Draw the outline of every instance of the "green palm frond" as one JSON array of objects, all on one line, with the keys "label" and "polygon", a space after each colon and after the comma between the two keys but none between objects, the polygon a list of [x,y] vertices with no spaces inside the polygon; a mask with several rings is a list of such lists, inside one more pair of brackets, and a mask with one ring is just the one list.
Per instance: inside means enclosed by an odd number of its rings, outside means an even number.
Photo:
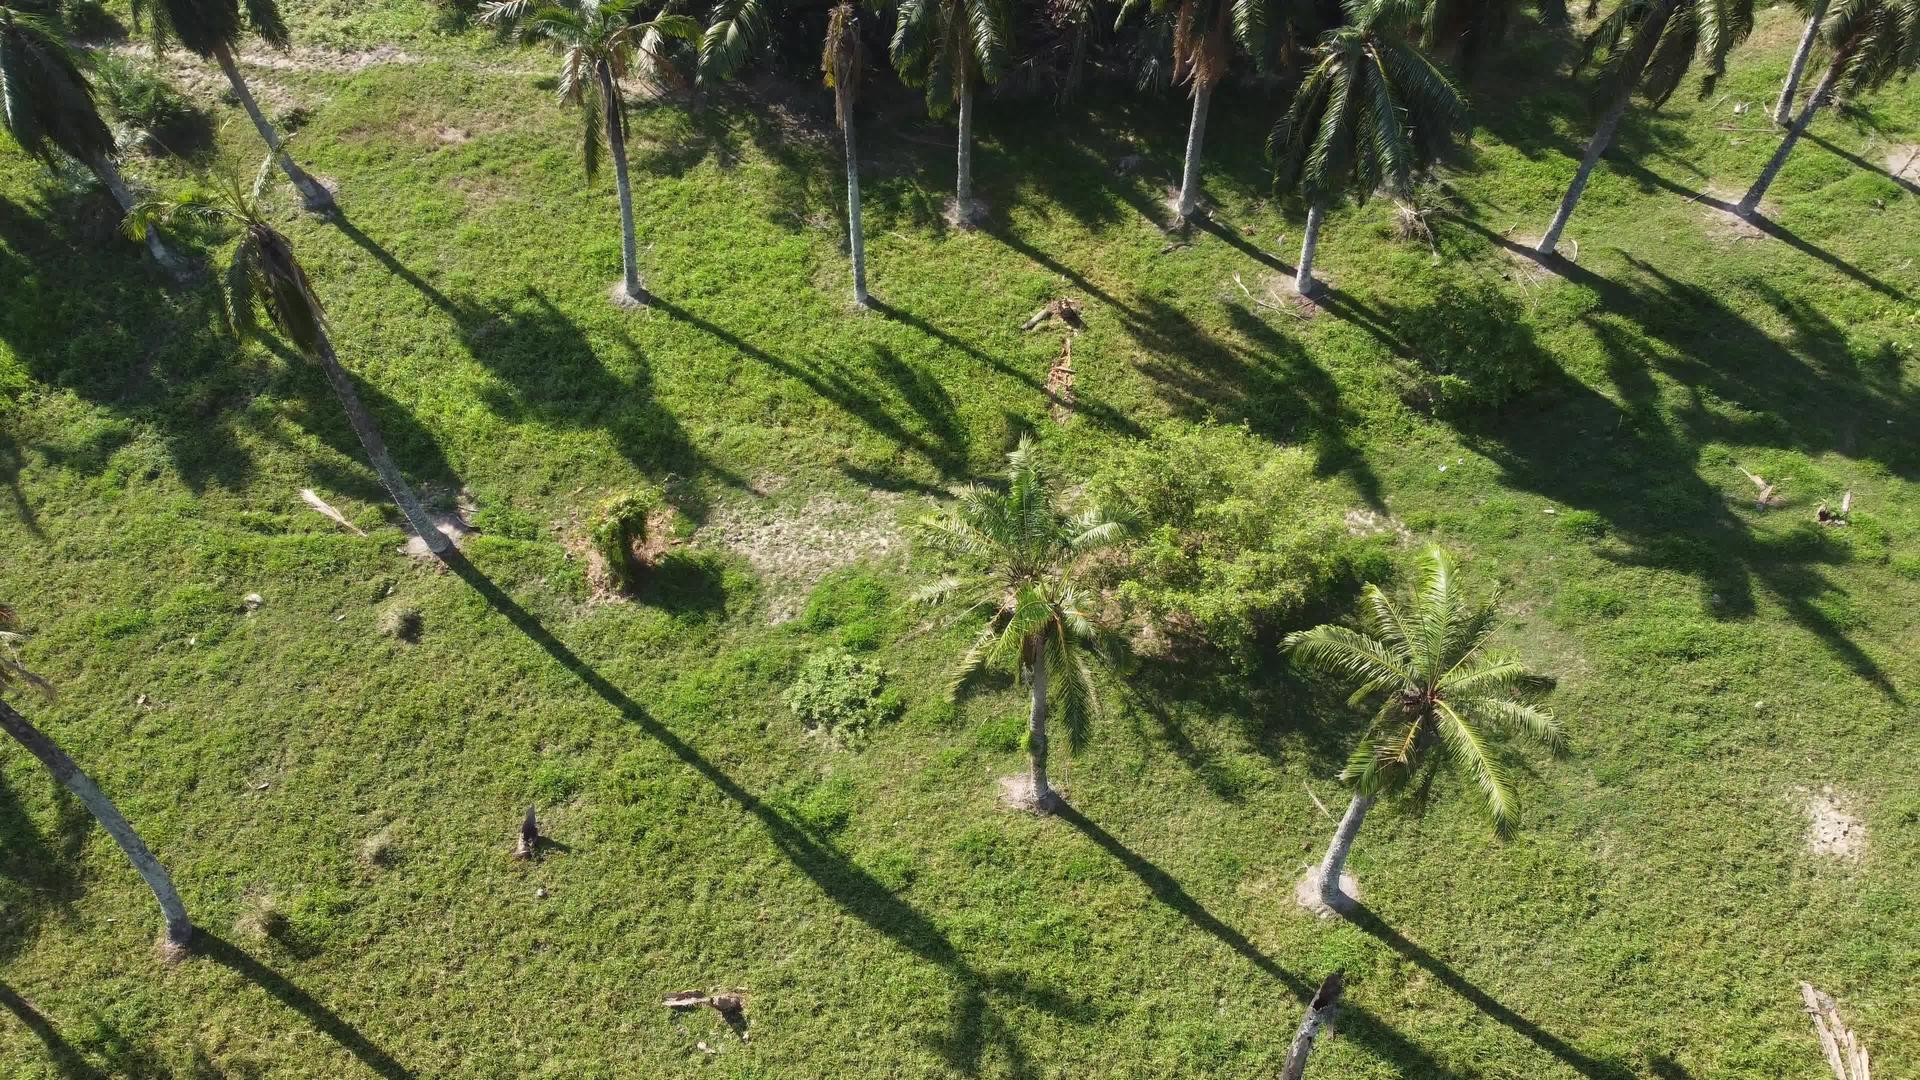
[{"label": "green palm frond", "polygon": [[701,37],[699,48],[699,78],[712,79],[729,77],[744,65],[750,54],[764,45],[770,32],[770,18],[779,0],[719,0],[712,11],[712,19]]},{"label": "green palm frond", "polygon": [[113,137],[100,115],[91,88],[74,55],[50,23],[36,16],[0,6],[0,121],[27,154],[51,166],[55,149],[89,166],[112,154]]},{"label": "green palm frond", "polygon": [[1519,806],[1510,771],[1489,737],[1491,733],[1466,721],[1450,705],[1443,703],[1438,708],[1438,729],[1441,746],[1457,770],[1466,776],[1477,795],[1482,809],[1498,834],[1507,836],[1518,823]]},{"label": "green palm frond", "polygon": [[1420,674],[1408,661],[1377,640],[1348,628],[1332,624],[1324,624],[1306,631],[1295,632],[1284,639],[1282,649],[1309,666],[1339,676],[1344,681],[1367,691],[1368,696],[1380,689],[1412,689],[1420,684]]}]

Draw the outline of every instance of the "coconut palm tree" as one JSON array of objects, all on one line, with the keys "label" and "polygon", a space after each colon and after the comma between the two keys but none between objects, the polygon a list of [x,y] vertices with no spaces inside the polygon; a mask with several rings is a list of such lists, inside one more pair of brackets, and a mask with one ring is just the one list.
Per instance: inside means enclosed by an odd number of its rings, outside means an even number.
[{"label": "coconut palm tree", "polygon": [[272,124],[268,121],[236,66],[234,52],[244,30],[249,28],[272,48],[284,50],[290,44],[289,32],[274,0],[246,0],[244,15],[240,0],[132,0],[132,10],[136,26],[150,19],[153,43],[157,50],[176,40],[195,56],[216,61],[229,83],[236,99],[241,103],[277,163],[300,195],[304,207],[312,213],[330,213],[335,204],[332,194],[294,162]]},{"label": "coconut palm tree", "polygon": [[655,48],[662,38],[698,41],[699,25],[689,16],[666,13],[651,20],[637,19],[638,0],[618,0],[604,4],[591,0],[567,0],[537,4],[529,0],[503,0],[482,6],[482,21],[494,26],[516,29],[525,40],[546,40],[562,53],[559,93],[562,101],[580,107],[585,121],[582,136],[584,164],[589,179],[597,175],[603,138],[612,156],[621,217],[623,280],[614,290],[615,301],[625,306],[644,302],[645,294],[637,266],[637,247],[626,147],[626,114],[619,81],[629,73],[641,48]]},{"label": "coconut palm tree", "polygon": [[1772,114],[1775,124],[1787,126],[1792,117],[1792,107],[1811,52],[1819,36],[1819,32],[1827,7],[1827,0],[1796,0],[1796,4],[1808,13],[1805,27]]},{"label": "coconut palm tree", "polygon": [[[107,189],[125,214],[135,202],[114,161],[112,135],[99,113],[90,83],[80,69],[75,56],[46,20],[0,1],[0,120],[17,143],[32,157],[52,166],[56,149],[89,168]],[[154,259],[165,269],[178,273],[183,265],[164,245],[154,229],[147,228],[142,237]]]},{"label": "coconut palm tree", "polygon": [[1561,728],[1549,711],[1536,700],[1552,683],[1516,661],[1494,657],[1486,649],[1498,620],[1497,599],[1474,605],[1459,593],[1453,560],[1437,546],[1425,553],[1423,578],[1410,609],[1402,613],[1376,585],[1365,586],[1360,631],[1329,623],[1287,636],[1282,647],[1296,662],[1332,675],[1351,687],[1350,704],[1381,700],[1364,742],[1354,751],[1341,775],[1354,794],[1312,883],[1320,904],[1336,910],[1347,903],[1338,885],[1347,855],[1367,812],[1379,797],[1402,790],[1417,777],[1427,779],[1442,760],[1461,772],[1495,830],[1504,835],[1515,827],[1519,812],[1506,740],[1525,737],[1557,752],[1564,746]]},{"label": "coconut palm tree", "polygon": [[1031,805],[1044,814],[1057,803],[1048,778],[1050,715],[1056,708],[1072,745],[1078,745],[1099,703],[1089,661],[1106,659],[1103,637],[1087,607],[1091,597],[1076,586],[1075,575],[1090,555],[1127,537],[1127,524],[1096,509],[1072,516],[1061,505],[1037,446],[1024,435],[1009,457],[1005,492],[978,486],[963,491],[949,512],[929,518],[923,525],[927,545],[963,568],[919,591],[919,601],[955,605],[965,612],[987,612],[988,619],[956,667],[950,689],[955,694],[974,671],[1009,661],[1030,692],[1027,740]]},{"label": "coconut palm tree", "polygon": [[1200,201],[1200,156],[1212,92],[1227,72],[1236,43],[1257,58],[1265,58],[1270,19],[1269,0],[1128,0],[1122,7],[1115,26],[1122,24],[1144,3],[1156,15],[1172,17],[1172,78],[1175,83],[1187,82],[1192,94],[1192,113],[1186,146],[1181,186],[1174,211],[1181,222],[1191,219]]},{"label": "coconut palm tree", "polygon": [[[154,894],[164,916],[166,945],[179,950],[190,944],[195,929],[168,872],[106,794],[77,765],[63,749],[0,697],[0,729],[19,743],[48,769],[58,782],[79,799],[128,858]],[[51,685],[20,662],[18,648],[25,638],[13,608],[0,604],[0,692],[25,687],[36,690],[51,698]]]},{"label": "coconut palm tree", "polygon": [[1005,68],[1010,19],[1005,0],[902,0],[897,27],[890,48],[892,60],[903,81],[924,90],[930,113],[943,117],[949,108],[958,106],[958,139],[955,220],[964,227],[977,220],[979,208],[973,197],[971,152],[974,99],[978,84],[995,82]]},{"label": "coconut palm tree", "polygon": [[1737,212],[1744,217],[1756,213],[1760,201],[1818,111],[1839,89],[1852,99],[1880,87],[1893,78],[1920,70],[1920,0],[1842,0],[1828,15],[1822,27],[1822,34],[1834,52],[1827,70],[1764,169],[1738,205]]},{"label": "coconut palm tree", "polygon": [[211,188],[180,199],[151,201],[137,206],[130,220],[130,228],[182,216],[237,225],[242,233],[222,277],[225,322],[229,330],[244,341],[262,334],[261,316],[305,357],[323,368],[380,480],[414,532],[433,554],[445,553],[449,544],[391,459],[378,428],[333,349],[322,304],[289,241],[264,218],[259,195],[270,175],[270,163],[263,162],[258,179],[250,191],[235,168],[216,173]]},{"label": "coconut palm tree", "polygon": [[1636,92],[1645,95],[1656,110],[1672,96],[1696,61],[1707,66],[1700,83],[1700,97],[1708,97],[1725,69],[1726,55],[1751,32],[1753,25],[1753,0],[1624,0],[1587,36],[1577,70],[1597,61],[1601,74],[1599,88],[1608,105],[1588,143],[1583,159],[1536,251],[1551,256],[1601,156],[1607,150]]},{"label": "coconut palm tree", "polygon": [[1363,201],[1383,185],[1404,191],[1415,173],[1429,166],[1465,123],[1465,104],[1451,80],[1410,40],[1407,33],[1421,12],[1416,0],[1344,0],[1349,24],[1328,31],[1314,51],[1310,68],[1272,134],[1268,148],[1275,158],[1275,188],[1299,194],[1309,209],[1296,279],[1297,291],[1305,297],[1314,291],[1313,261],[1325,209],[1346,195]]}]

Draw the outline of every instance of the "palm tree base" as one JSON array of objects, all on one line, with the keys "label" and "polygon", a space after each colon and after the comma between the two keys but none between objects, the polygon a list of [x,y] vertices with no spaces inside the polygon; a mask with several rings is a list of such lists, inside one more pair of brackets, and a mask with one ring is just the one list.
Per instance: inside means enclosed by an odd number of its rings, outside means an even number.
[{"label": "palm tree base", "polygon": [[1030,775],[1025,772],[1002,777],[998,781],[1000,803],[1004,808],[1044,815],[1053,813],[1065,801],[1057,785],[1052,787],[1044,799],[1036,799]]},{"label": "palm tree base", "polygon": [[949,199],[946,205],[945,219],[949,225],[963,229],[971,229],[979,227],[987,218],[988,208],[982,200],[970,199],[963,202],[957,199]]},{"label": "palm tree base", "polygon": [[1329,900],[1323,893],[1323,882],[1319,867],[1314,865],[1296,883],[1294,893],[1296,901],[1304,908],[1323,918],[1336,918],[1350,912],[1359,904],[1360,892],[1357,880],[1352,873],[1343,871],[1340,876],[1338,892]]},{"label": "palm tree base", "polygon": [[192,954],[191,927],[186,936],[182,937],[163,931],[155,942],[155,952],[163,962],[170,964],[182,962]]},{"label": "palm tree base", "polygon": [[650,296],[643,287],[636,293],[629,290],[624,281],[616,281],[609,290],[609,298],[616,307],[629,310],[646,307],[650,302]]}]

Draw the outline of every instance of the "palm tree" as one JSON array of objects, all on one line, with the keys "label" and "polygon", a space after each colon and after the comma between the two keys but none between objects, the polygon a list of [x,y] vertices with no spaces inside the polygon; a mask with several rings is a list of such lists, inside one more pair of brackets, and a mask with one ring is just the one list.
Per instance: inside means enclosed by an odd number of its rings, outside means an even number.
[{"label": "palm tree", "polygon": [[1313,260],[1324,213],[1328,206],[1347,194],[1363,201],[1384,184],[1404,191],[1414,173],[1429,166],[1465,122],[1465,105],[1453,83],[1408,38],[1407,31],[1420,14],[1415,0],[1344,0],[1349,23],[1327,32],[1313,54],[1314,62],[1271,136],[1269,147],[1275,158],[1275,188],[1297,192],[1308,204],[1307,222],[1296,278],[1296,290],[1305,297],[1314,291]]},{"label": "palm tree", "polygon": [[1843,0],[1826,19],[1821,32],[1834,51],[1826,72],[1759,177],[1738,204],[1737,213],[1748,217],[1757,212],[1758,204],[1821,107],[1839,87],[1852,99],[1880,87],[1897,75],[1904,76],[1920,68],[1920,0]]},{"label": "palm tree", "polygon": [[[46,767],[56,780],[77,797],[125,854],[152,891],[165,918],[165,942],[170,949],[183,949],[190,944],[195,929],[168,872],[109,798],[58,745],[0,697],[0,727]],[[17,649],[26,638],[19,630],[19,621],[12,608],[0,604],[0,692],[25,686],[52,697],[51,685],[21,663]]]},{"label": "palm tree", "polygon": [[964,227],[973,224],[979,209],[973,198],[971,157],[974,96],[977,84],[995,82],[1005,68],[1009,18],[1005,0],[902,0],[897,28],[890,49],[894,65],[907,85],[924,89],[930,112],[939,118],[952,106],[958,106],[958,136],[955,220]]},{"label": "palm tree", "polygon": [[[1503,40],[1512,22],[1517,0],[1433,0],[1426,6],[1421,23],[1421,44],[1426,48],[1450,57],[1454,68],[1464,81],[1470,81],[1480,71],[1480,61]],[[1564,22],[1564,0],[1561,10],[1555,14],[1550,5],[1542,14],[1542,21],[1549,23],[1556,17]]]},{"label": "palm tree", "polygon": [[[1191,218],[1200,201],[1200,157],[1211,94],[1228,69],[1235,43],[1258,58],[1264,57],[1270,14],[1267,0],[1149,0],[1154,15],[1172,14],[1172,80],[1189,83],[1193,102],[1176,215],[1183,222]],[[1123,23],[1144,0],[1129,0],[1122,7],[1115,25]]]},{"label": "palm tree", "polygon": [[1426,782],[1441,759],[1463,774],[1496,831],[1504,835],[1517,824],[1518,809],[1505,739],[1526,737],[1558,752],[1563,746],[1561,727],[1547,709],[1534,701],[1552,684],[1515,661],[1493,657],[1485,650],[1499,617],[1495,599],[1474,606],[1458,593],[1452,559],[1436,546],[1425,555],[1423,579],[1410,610],[1403,614],[1374,584],[1364,589],[1361,631],[1329,623],[1289,635],[1282,646],[1297,662],[1333,675],[1352,688],[1350,704],[1381,698],[1364,743],[1355,750],[1341,775],[1354,794],[1312,883],[1322,906],[1336,911],[1347,903],[1339,884],[1345,860],[1366,813],[1380,796],[1401,790],[1418,775]]},{"label": "palm tree", "polygon": [[181,215],[238,225],[243,233],[223,275],[223,313],[228,329],[243,340],[261,335],[260,315],[305,357],[323,368],[379,478],[409,524],[431,553],[443,554],[449,545],[390,458],[380,431],[362,403],[351,377],[340,363],[329,338],[323,307],[287,238],[272,227],[263,216],[259,195],[269,176],[270,165],[263,162],[258,181],[249,191],[236,169],[217,172],[210,194],[141,204],[129,218],[131,228]]},{"label": "palm tree", "polygon": [[[91,86],[67,45],[44,19],[0,1],[0,121],[28,155],[52,166],[56,149],[86,166],[107,188],[124,213],[133,209],[133,199],[113,160],[114,138],[100,115]],[[183,265],[163,244],[156,231],[148,227],[142,236],[153,258],[165,269],[178,273]]]},{"label": "palm tree", "polygon": [[638,0],[617,0],[603,5],[595,0],[564,0],[536,5],[529,0],[501,0],[482,7],[482,21],[500,27],[517,27],[524,39],[549,41],[563,56],[558,90],[562,100],[582,109],[584,121],[582,148],[587,177],[597,176],[603,137],[612,155],[620,209],[622,232],[623,281],[614,289],[614,299],[623,305],[644,303],[645,293],[637,267],[637,247],[627,158],[625,105],[619,84],[632,67],[640,48],[652,48],[662,36],[691,41],[699,39],[698,24],[688,15],[662,15],[647,21],[637,20]]},{"label": "palm tree", "polygon": [[1775,124],[1787,126],[1792,116],[1792,106],[1808,60],[1819,35],[1819,30],[1827,8],[1827,0],[1795,0],[1808,13],[1804,30],[1772,114]]},{"label": "palm tree", "polygon": [[215,60],[226,77],[237,100],[241,103],[275,160],[296,189],[306,210],[316,213],[330,213],[335,204],[332,194],[294,162],[271,123],[267,120],[237,67],[233,52],[244,29],[249,28],[271,47],[284,50],[291,40],[275,0],[246,0],[243,17],[240,0],[131,0],[136,26],[150,13],[153,42],[158,50],[174,39],[198,57]]},{"label": "palm tree", "polygon": [[1551,255],[1601,156],[1606,152],[1635,92],[1643,93],[1657,110],[1676,91],[1697,58],[1708,66],[1700,84],[1700,97],[1708,97],[1725,69],[1726,55],[1749,34],[1753,26],[1753,0],[1624,0],[1588,35],[1577,70],[1598,59],[1602,75],[1600,88],[1611,100],[1588,143],[1583,159],[1548,229],[1537,246],[1538,254]]},{"label": "palm tree", "polygon": [[963,612],[986,611],[989,618],[955,669],[950,691],[955,694],[974,671],[1010,660],[1029,691],[1028,755],[1030,792],[1034,809],[1045,814],[1057,803],[1048,779],[1050,711],[1057,708],[1072,746],[1081,743],[1089,718],[1099,707],[1089,659],[1105,659],[1103,636],[1086,608],[1090,597],[1076,586],[1074,576],[1090,554],[1126,538],[1128,525],[1097,510],[1071,516],[1061,507],[1038,448],[1024,435],[1008,459],[1006,492],[975,486],[962,491],[951,511],[925,521],[927,545],[965,568],[920,590],[917,598],[926,603],[959,605]]}]

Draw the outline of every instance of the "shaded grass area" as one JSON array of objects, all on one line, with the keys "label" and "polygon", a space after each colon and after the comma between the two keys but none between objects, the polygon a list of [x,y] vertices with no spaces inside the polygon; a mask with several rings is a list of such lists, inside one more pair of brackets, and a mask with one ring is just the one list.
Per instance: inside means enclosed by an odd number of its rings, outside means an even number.
[{"label": "shaded grass area", "polygon": [[[976,173],[992,216],[978,233],[945,226],[946,132],[882,92],[865,143],[873,313],[847,309],[836,149],[821,99],[774,110],[750,93],[636,106],[634,159],[650,309],[622,314],[603,301],[620,261],[610,185],[580,179],[572,118],[530,77],[381,6],[303,14],[321,41],[403,40],[418,62],[255,74],[313,117],[295,145],[342,193],[339,221],[283,216],[328,305],[340,351],[404,470],[444,507],[465,493],[493,524],[444,572],[392,555],[401,534],[321,377],[287,353],[223,344],[205,288],[173,291],[103,224],[101,201],[0,152],[1,591],[37,632],[28,657],[63,693],[34,711],[146,831],[211,936],[200,957],[172,967],[153,959],[151,905],[113,851],[19,754],[0,769],[2,1062],[23,1076],[1272,1075],[1301,1003],[1330,968],[1346,968],[1351,1008],[1314,1065],[1325,1076],[1787,1076],[1820,1068],[1793,981],[1832,991],[1891,1076],[1920,1034],[1908,995],[1919,946],[1920,792],[1912,773],[1920,523],[1914,508],[1920,201],[1871,165],[1920,129],[1920,97],[1908,87],[1829,118],[1788,167],[1760,235],[1728,229],[1707,200],[1737,192],[1773,146],[1761,116],[1792,39],[1747,53],[1715,99],[1636,118],[1573,222],[1578,261],[1549,275],[1511,250],[1549,215],[1586,125],[1551,66],[1565,46],[1530,28],[1511,59],[1524,94],[1489,86],[1435,248],[1392,241],[1382,203],[1332,215],[1320,256],[1333,291],[1311,321],[1256,303],[1290,270],[1301,219],[1266,198],[1259,160],[1265,104],[1222,96],[1209,135],[1213,222],[1183,237],[1159,228],[1184,133],[1180,104],[1104,103],[1052,120],[1016,103],[982,107]],[[1529,828],[1499,844],[1452,798],[1375,813],[1353,856],[1367,905],[1351,924],[1323,925],[1292,909],[1291,880],[1320,850],[1357,717],[1281,672],[1151,666],[1114,688],[1090,749],[1065,765],[1072,813],[1044,822],[995,811],[993,779],[1018,763],[1018,691],[993,680],[954,707],[937,690],[960,638],[899,609],[917,579],[900,526],[1033,428],[1077,479],[1138,439],[1212,420],[1315,451],[1322,479],[1351,503],[1460,550],[1479,583],[1507,588],[1511,645],[1557,675],[1575,754],[1526,778]],[[575,543],[585,507],[640,482],[661,484],[683,518],[681,548],[636,604],[594,600]],[[779,697],[809,653],[831,641],[862,652],[908,699],[904,717],[850,752],[805,739]],[[1050,420],[1045,380],[1060,337],[1018,325],[1056,294],[1085,303],[1071,423]],[[1858,865],[1818,860],[1803,849],[1805,788],[1837,788],[1871,835]],[[773,623],[836,559],[775,558],[840,536],[821,508],[890,543],[823,583],[812,612]],[[744,991],[751,1041],[656,1002],[691,987]],[[1531,371],[1535,388],[1497,411],[1464,405],[1438,376]],[[529,864],[506,857],[529,801],[562,847]],[[374,536],[356,540],[299,504],[309,485]],[[380,635],[381,613],[403,603],[421,614],[417,645]],[[1812,507],[1854,491],[1848,529],[1813,525]],[[1781,484],[1783,507],[1757,511],[1741,467]]]}]

